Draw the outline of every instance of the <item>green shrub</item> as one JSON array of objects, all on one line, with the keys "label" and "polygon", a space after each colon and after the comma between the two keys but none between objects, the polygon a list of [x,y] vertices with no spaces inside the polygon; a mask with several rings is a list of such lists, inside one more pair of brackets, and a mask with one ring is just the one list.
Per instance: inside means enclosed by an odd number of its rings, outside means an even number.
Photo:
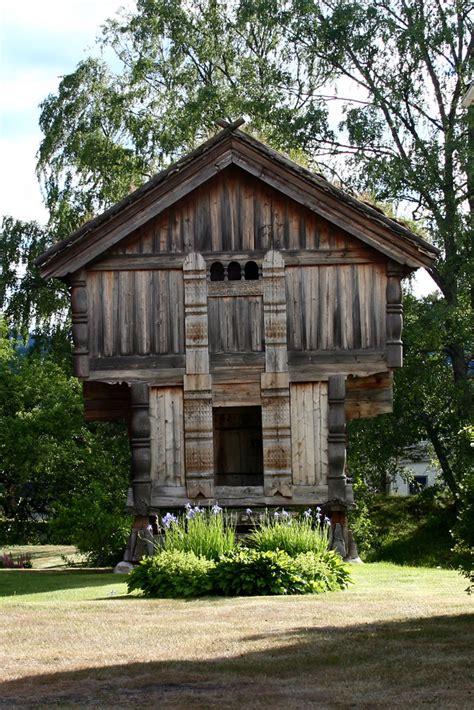
[{"label": "green shrub", "polygon": [[113,566],[123,559],[125,549],[132,525],[132,518],[122,512],[122,500],[116,495],[107,490],[101,483],[97,482],[86,490],[83,495],[78,495],[72,499],[68,506],[62,507],[58,510],[57,516],[52,522],[52,526],[57,538],[62,535],[83,554],[89,566]]},{"label": "green shrub", "polygon": [[461,574],[466,577],[469,583],[466,590],[471,594],[474,593],[474,473],[469,473],[464,478],[460,485],[460,500],[459,509],[456,522],[452,530],[452,534],[456,544],[453,549],[455,564],[459,567]]},{"label": "green shrub", "polygon": [[283,550],[291,557],[307,552],[322,553],[328,549],[328,536],[326,527],[322,528],[318,520],[315,528],[311,515],[306,510],[305,517],[296,519],[291,517],[283,511],[272,516],[268,515],[247,537],[247,542],[249,546],[260,551],[270,551]]},{"label": "green shrub", "polygon": [[312,552],[308,552],[300,554],[295,557],[295,563],[297,571],[312,587],[311,591],[314,593],[319,593],[327,591],[337,591],[345,588],[352,582],[348,568],[337,553],[331,550],[327,550],[319,554]]},{"label": "green shrub", "polygon": [[127,580],[128,592],[135,590],[141,590],[145,596],[164,598],[181,598],[202,596],[212,592],[213,582],[210,573],[216,564],[212,561],[198,556],[192,552],[177,550],[165,550],[152,557],[145,557],[128,576]]},{"label": "green shrub", "polygon": [[178,517],[168,513],[162,518],[162,524],[165,529],[164,550],[178,550],[190,552],[208,559],[217,560],[221,556],[233,550],[235,546],[235,527],[231,517],[224,514],[223,510],[217,505],[208,510],[197,507],[187,505],[186,514]]},{"label": "green shrub", "polygon": [[244,548],[233,552],[220,559],[212,574],[215,591],[226,596],[249,596],[272,595],[301,594],[312,592],[312,585],[308,584],[299,573],[295,562],[285,551],[261,551]]}]

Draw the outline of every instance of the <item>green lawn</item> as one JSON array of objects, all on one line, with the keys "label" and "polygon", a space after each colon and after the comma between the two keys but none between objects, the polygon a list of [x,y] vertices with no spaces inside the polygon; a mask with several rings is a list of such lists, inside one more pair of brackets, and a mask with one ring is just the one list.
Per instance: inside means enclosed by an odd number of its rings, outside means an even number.
[{"label": "green lawn", "polygon": [[67,568],[68,563],[78,563],[82,558],[75,547],[70,545],[12,545],[0,547],[0,555],[7,554],[12,555],[15,560],[22,555],[29,555],[31,558],[33,569],[58,569]]},{"label": "green lawn", "polygon": [[0,571],[0,588],[3,622],[0,634],[0,673],[3,677],[0,707],[77,707],[264,708],[349,707],[370,708],[432,705],[441,708],[467,708],[473,705],[472,666],[472,599],[464,593],[465,582],[456,572],[438,569],[400,567],[380,563],[352,567],[355,584],[347,591],[316,596],[215,599],[188,601],[154,600],[126,596],[125,578],[117,575],[58,572]]}]

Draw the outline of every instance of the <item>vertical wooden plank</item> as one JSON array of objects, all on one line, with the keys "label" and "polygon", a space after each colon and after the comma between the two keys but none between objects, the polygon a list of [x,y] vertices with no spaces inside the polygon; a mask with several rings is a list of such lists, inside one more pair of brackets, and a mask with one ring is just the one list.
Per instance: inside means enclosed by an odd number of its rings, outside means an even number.
[{"label": "vertical wooden plank", "polygon": [[319,460],[320,469],[319,470],[319,477],[315,478],[317,483],[323,483],[327,480],[328,466],[328,418],[329,414],[328,393],[328,384],[322,381],[319,385],[319,404],[320,418],[319,422],[320,430],[320,445],[319,449],[321,453]]},{"label": "vertical wooden plank", "polygon": [[318,326],[319,334],[319,349],[324,350],[328,349],[328,286],[327,277],[328,275],[327,268],[323,266],[318,267],[319,284],[318,282],[319,308]]},{"label": "vertical wooden plank", "polygon": [[151,477],[155,485],[162,486],[179,486],[184,485],[183,447],[183,409],[182,405],[183,395],[181,388],[172,387],[168,388],[151,388],[150,395],[151,469]]},{"label": "vertical wooden plank", "polygon": [[104,317],[103,328],[103,353],[106,358],[114,355],[113,327],[114,317],[113,309],[114,287],[114,276],[113,272],[105,272],[102,274],[103,290]]},{"label": "vertical wooden plank", "polygon": [[85,378],[89,376],[89,338],[88,307],[88,293],[86,281],[86,275],[84,271],[78,271],[71,277],[71,301],[72,323],[72,334],[74,345],[73,364],[75,377]]},{"label": "vertical wooden plank", "polygon": [[360,303],[359,284],[359,274],[357,265],[351,265],[352,277],[352,314],[353,336],[353,349],[360,349],[362,340],[361,333]]},{"label": "vertical wooden plank", "polygon": [[247,183],[245,183],[240,194],[241,223],[242,233],[242,246],[243,250],[250,251],[255,249],[254,220],[254,199],[252,187]]},{"label": "vertical wooden plank", "polygon": [[151,276],[150,272],[145,271],[143,272],[137,271],[135,275],[135,295],[134,299],[135,305],[134,342],[135,343],[134,352],[140,355],[146,355],[150,353],[149,312],[149,293],[150,295],[149,283]]},{"label": "vertical wooden plank", "polygon": [[210,202],[210,211],[211,239],[212,251],[222,251],[222,232],[221,227],[220,204],[220,197],[217,183],[213,182],[210,188],[209,198]]},{"label": "vertical wooden plank", "polygon": [[135,277],[134,272],[119,272],[119,308],[120,330],[120,355],[126,355],[133,354],[134,307],[134,283]]},{"label": "vertical wooden plank", "polygon": [[305,383],[303,386],[303,400],[302,405],[304,414],[303,419],[304,455],[303,459],[304,463],[303,468],[304,483],[307,485],[313,484],[314,480],[315,452],[314,423],[314,414],[313,387],[312,383]]}]

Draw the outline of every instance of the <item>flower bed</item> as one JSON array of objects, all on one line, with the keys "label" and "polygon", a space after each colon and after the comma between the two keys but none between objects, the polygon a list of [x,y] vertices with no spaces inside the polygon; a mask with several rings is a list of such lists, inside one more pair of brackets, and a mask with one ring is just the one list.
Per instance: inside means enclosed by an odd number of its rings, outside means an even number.
[{"label": "flower bed", "polygon": [[[211,595],[238,596],[288,594],[310,594],[344,589],[351,581],[348,569],[336,553],[328,549],[327,519],[323,521],[319,507],[314,513],[309,509],[301,516],[294,516],[284,510],[266,514],[256,521],[243,546],[236,541],[234,516],[225,512],[217,505],[207,509],[188,505],[184,514],[178,516],[168,513],[161,519],[163,544],[157,547],[154,555],[143,559],[129,575],[127,583],[129,592],[137,590],[150,597],[184,598]],[[252,510],[246,509],[247,516],[252,520]]]}]

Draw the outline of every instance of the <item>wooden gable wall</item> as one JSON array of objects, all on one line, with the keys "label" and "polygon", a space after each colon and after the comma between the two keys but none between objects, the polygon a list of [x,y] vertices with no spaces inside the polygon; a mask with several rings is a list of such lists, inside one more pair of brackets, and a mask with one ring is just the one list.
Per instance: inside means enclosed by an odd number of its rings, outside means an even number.
[{"label": "wooden gable wall", "polygon": [[[288,350],[294,352],[348,350],[383,350],[386,336],[385,309],[386,259],[330,223],[236,167],[229,167],[220,175],[199,188],[106,253],[86,270],[90,319],[89,350],[90,358],[179,355],[184,353],[184,298],[182,266],[185,254],[195,250],[202,253],[209,267],[215,259],[226,265],[235,258],[244,265],[250,258],[260,265],[266,251],[272,248],[282,250],[286,263],[287,329]],[[209,288],[209,353],[258,353],[264,350],[261,285],[244,281],[233,284],[233,291]]]}]

